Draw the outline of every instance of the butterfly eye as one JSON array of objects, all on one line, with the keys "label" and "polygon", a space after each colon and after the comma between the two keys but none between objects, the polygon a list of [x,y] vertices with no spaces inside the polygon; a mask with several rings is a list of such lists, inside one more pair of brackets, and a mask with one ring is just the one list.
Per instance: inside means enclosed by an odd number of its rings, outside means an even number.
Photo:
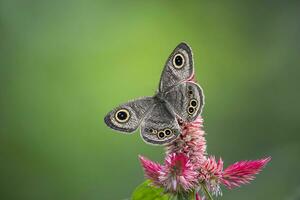
[{"label": "butterfly eye", "polygon": [[196,107],[198,103],[196,99],[192,99],[190,102],[190,104],[192,107]]},{"label": "butterfly eye", "polygon": [[173,59],[173,64],[175,68],[179,69],[183,67],[184,63],[184,57],[180,54],[176,54]]},{"label": "butterfly eye", "polygon": [[165,133],[163,131],[159,131],[161,132],[158,132],[158,137],[159,139],[163,139],[165,137]]},{"label": "butterfly eye", "polygon": [[123,123],[128,121],[130,117],[129,111],[125,109],[121,109],[117,111],[115,115],[115,118],[118,122]]},{"label": "butterfly eye", "polygon": [[169,129],[165,129],[164,132],[166,136],[168,136],[173,132]]},{"label": "butterfly eye", "polygon": [[190,108],[189,106],[187,110],[190,115],[192,115],[195,111],[195,109],[194,108],[190,106]]}]

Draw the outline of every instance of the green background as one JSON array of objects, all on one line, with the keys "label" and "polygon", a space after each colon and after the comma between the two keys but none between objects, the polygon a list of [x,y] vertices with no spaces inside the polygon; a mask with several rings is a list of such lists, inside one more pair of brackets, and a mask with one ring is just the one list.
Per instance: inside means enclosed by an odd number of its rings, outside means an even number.
[{"label": "green background", "polygon": [[291,200],[300,198],[300,158],[300,124],[299,120],[300,74],[300,22],[299,1],[252,1],[248,3],[237,1],[107,1],[27,0],[0,0],[0,169],[0,200],[21,200],[121,200],[129,197],[134,188],[145,179],[137,157],[141,154],[162,162],[164,152],[162,147],[146,145],[141,139],[138,132],[131,135],[122,135],[106,127],[102,119],[108,111],[119,104],[140,96],[152,95],[156,90],[162,69],[168,55],[179,42],[186,41],[193,48],[197,79],[204,90],[206,101],[203,114],[208,143],[208,153],[225,159],[225,166],[239,160],[273,156],[271,162],[252,184],[231,191],[223,190],[223,200],[241,199],[246,200],[260,199]]}]

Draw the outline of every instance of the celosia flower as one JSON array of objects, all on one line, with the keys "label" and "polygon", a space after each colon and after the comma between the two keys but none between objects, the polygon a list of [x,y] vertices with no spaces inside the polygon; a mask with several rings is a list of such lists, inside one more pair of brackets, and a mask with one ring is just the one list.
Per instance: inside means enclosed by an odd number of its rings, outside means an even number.
[{"label": "celosia flower", "polygon": [[165,164],[162,168],[159,178],[160,181],[167,191],[173,192],[184,191],[184,192],[194,188],[197,183],[198,173],[188,159],[188,157],[181,153],[179,154],[174,153],[169,155],[168,155],[166,159],[165,160]]},{"label": "celosia flower", "polygon": [[161,165],[157,163],[147,159],[139,155],[140,161],[144,169],[145,174],[146,178],[150,179],[154,184],[158,186],[162,186],[159,181],[159,175],[162,169],[162,167]]},{"label": "celosia flower", "polygon": [[197,169],[197,165],[200,166],[200,164],[206,160],[206,141],[204,137],[205,132],[202,129],[203,125],[203,121],[200,115],[196,120],[190,123],[182,123],[181,128],[182,126],[182,132],[180,136],[173,142],[166,146],[166,153],[167,155],[173,153],[184,153],[195,166]]},{"label": "celosia flower", "polygon": [[240,185],[248,183],[256,177],[254,175],[258,174],[262,169],[271,159],[271,157],[269,157],[264,159],[251,161],[240,161],[235,163],[224,170],[223,175],[221,181],[227,188],[231,189],[235,187],[239,187]]},{"label": "celosia flower", "polygon": [[223,169],[223,162],[221,158],[220,158],[218,162],[216,161],[214,156],[210,156],[210,157],[206,159],[206,160],[201,166],[200,172],[201,170],[200,178],[204,180],[209,180],[213,178],[218,179],[222,177]]},{"label": "celosia flower", "polygon": [[201,166],[200,171],[200,175],[199,177],[202,183],[206,184],[206,185],[213,195],[217,196],[222,195],[222,192],[220,186],[220,179],[222,178],[223,168],[223,163],[222,159],[219,159],[218,163],[215,158],[215,157],[212,156],[208,158],[207,159]]},{"label": "celosia flower", "polygon": [[151,180],[153,184],[160,187],[164,187],[167,192],[173,193],[182,191],[184,192],[189,190],[193,188],[197,184],[198,172],[194,170],[193,166],[188,159],[188,157],[183,154],[177,154],[173,153],[166,157],[164,165],[162,166],[145,158],[140,155],[140,160],[144,169],[146,177]]},{"label": "celosia flower", "polygon": [[[170,193],[174,195],[183,193],[196,192],[195,196],[196,200],[206,199],[205,195],[208,199],[212,199],[210,193],[217,196],[222,194],[220,187],[220,183],[224,185],[229,189],[240,186],[242,184],[248,183],[256,177],[253,176],[260,172],[263,167],[269,162],[271,157],[259,160],[238,162],[223,170],[223,163],[222,159],[216,160],[214,156],[207,157],[206,148],[205,132],[202,130],[203,126],[203,121],[200,115],[195,121],[190,123],[182,122],[181,127],[182,130],[180,136],[173,142],[166,146],[166,156],[164,166],[140,156],[140,160],[145,172],[145,176],[152,181],[152,184],[158,187],[164,188],[165,192]],[[205,196],[201,199],[199,192],[199,188],[202,188],[202,192]]]}]

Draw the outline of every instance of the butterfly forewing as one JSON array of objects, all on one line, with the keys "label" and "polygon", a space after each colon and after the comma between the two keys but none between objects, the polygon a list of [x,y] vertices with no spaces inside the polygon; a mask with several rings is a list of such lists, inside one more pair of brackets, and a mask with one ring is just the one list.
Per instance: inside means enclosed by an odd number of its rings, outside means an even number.
[{"label": "butterfly forewing", "polygon": [[162,92],[166,92],[167,90],[183,81],[187,80],[192,76],[193,76],[194,71],[193,64],[193,57],[191,48],[185,43],[180,43],[173,51],[169,57],[166,63],[161,76],[159,87],[159,91]]}]

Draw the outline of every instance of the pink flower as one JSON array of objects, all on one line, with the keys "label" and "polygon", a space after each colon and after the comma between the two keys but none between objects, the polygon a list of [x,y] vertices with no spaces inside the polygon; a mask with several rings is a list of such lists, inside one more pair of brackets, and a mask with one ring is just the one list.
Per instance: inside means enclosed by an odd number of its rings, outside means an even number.
[{"label": "pink flower", "polygon": [[[251,161],[241,161],[234,164],[223,170],[223,162],[221,158],[217,161],[214,156],[207,157],[206,148],[205,132],[203,130],[203,119],[199,116],[195,121],[190,123],[182,122],[181,127],[182,131],[180,136],[173,142],[166,146],[166,156],[164,166],[140,156],[140,161],[144,170],[146,178],[151,180],[153,185],[164,188],[165,192],[170,193],[174,195],[182,193],[196,192],[195,200],[201,200],[200,194],[204,194],[206,196],[211,193],[216,196],[222,195],[220,184],[224,185],[230,189],[249,182],[255,178],[255,175],[259,173],[262,169],[271,159],[270,157],[264,159]],[[203,199],[207,199],[204,196]]]},{"label": "pink flower", "polygon": [[182,132],[180,136],[180,137],[173,142],[166,146],[166,153],[167,155],[173,153],[184,153],[195,166],[196,167],[200,165],[206,158],[206,141],[204,137],[205,133],[202,129],[203,127],[203,121],[201,117],[200,115],[195,121],[188,123],[182,123],[181,128],[182,128]]},{"label": "pink flower", "polygon": [[207,159],[201,166],[200,170],[200,174],[199,179],[200,177],[201,182],[205,183],[208,188],[215,196],[222,195],[222,192],[219,184],[222,177],[223,171],[223,162],[221,158],[220,158],[218,162],[216,160],[214,156],[212,156],[208,158]]},{"label": "pink flower", "polygon": [[262,169],[271,159],[271,157],[267,157],[267,158],[259,160],[249,161],[240,161],[235,163],[224,170],[223,175],[221,179],[222,184],[224,184],[227,188],[231,189],[235,187],[239,187],[240,185],[248,183],[256,177],[254,175],[258,174]]},{"label": "pink flower", "polygon": [[216,160],[214,156],[209,156],[211,157],[207,158],[205,162],[201,165],[201,170],[200,168],[201,173],[200,176],[202,179],[207,180],[214,178],[218,179],[222,177],[223,169],[223,162],[221,158],[220,158],[218,162]]},{"label": "pink flower", "polygon": [[173,193],[181,191],[187,191],[195,187],[197,183],[198,171],[194,170],[193,165],[189,162],[188,158],[183,154],[176,154],[174,153],[167,156],[165,160],[165,164],[162,166],[156,163],[146,159],[140,155],[140,160],[144,169],[146,177],[152,181],[154,185],[165,188],[166,191]]},{"label": "pink flower", "polygon": [[151,180],[152,180],[153,183],[158,186],[163,186],[160,184],[159,177],[160,171],[162,170],[162,166],[161,165],[157,163],[147,159],[142,156],[139,156],[139,158],[145,173],[145,177]]},{"label": "pink flower", "polygon": [[197,183],[198,172],[194,170],[193,166],[188,159],[188,157],[181,153],[182,154],[177,154],[173,153],[173,154],[168,155],[165,160],[165,164],[162,168],[159,178],[160,181],[167,191],[176,192],[181,191],[179,190],[183,189],[183,191],[187,191],[193,188],[194,188]]}]

